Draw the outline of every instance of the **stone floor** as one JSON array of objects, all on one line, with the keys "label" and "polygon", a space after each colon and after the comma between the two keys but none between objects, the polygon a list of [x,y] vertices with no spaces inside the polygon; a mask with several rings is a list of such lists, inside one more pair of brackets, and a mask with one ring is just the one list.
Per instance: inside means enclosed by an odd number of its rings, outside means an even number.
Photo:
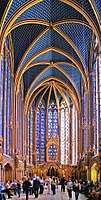
[{"label": "stone floor", "polygon": [[[44,193],[38,196],[38,198],[36,198],[39,200],[69,200],[68,193],[66,192],[62,192],[60,191],[60,187],[56,190],[56,194],[54,196],[51,192],[51,194],[47,194],[47,189],[44,189]],[[26,198],[25,199],[25,194],[21,194],[21,197],[20,198],[16,197],[12,197],[12,199],[10,200],[19,200],[17,199],[21,200],[25,200]],[[85,196],[82,194],[81,195],[80,193],[79,198],[78,200],[86,200]],[[29,195],[29,200],[30,200],[37,199],[35,198],[34,195]],[[75,195],[73,191],[73,193],[72,200],[75,200]]]}]

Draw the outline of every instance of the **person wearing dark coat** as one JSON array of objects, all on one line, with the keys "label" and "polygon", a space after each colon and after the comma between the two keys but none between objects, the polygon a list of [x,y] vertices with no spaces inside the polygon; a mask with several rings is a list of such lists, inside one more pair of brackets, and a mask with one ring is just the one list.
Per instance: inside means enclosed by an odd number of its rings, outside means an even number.
[{"label": "person wearing dark coat", "polygon": [[40,180],[40,194],[43,194],[44,189],[44,185],[43,187],[44,183],[43,177],[41,177]]},{"label": "person wearing dark coat", "polygon": [[66,180],[64,175],[61,179],[60,183],[61,185],[61,193],[62,191],[65,192],[65,188]]},{"label": "person wearing dark coat", "polygon": [[21,189],[21,185],[19,179],[17,183],[18,193],[18,197],[20,198]]},{"label": "person wearing dark coat", "polygon": [[33,180],[33,186],[35,197],[36,198],[38,198],[39,191],[38,193],[40,186],[40,181],[38,177],[37,176],[35,180]]},{"label": "person wearing dark coat", "polygon": [[74,189],[75,195],[75,199],[78,200],[80,189],[80,182],[79,184],[78,180],[76,180],[73,187]]},{"label": "person wearing dark coat", "polygon": [[28,200],[28,196],[30,189],[31,184],[28,178],[27,177],[23,184],[23,189],[26,195],[26,200]]}]

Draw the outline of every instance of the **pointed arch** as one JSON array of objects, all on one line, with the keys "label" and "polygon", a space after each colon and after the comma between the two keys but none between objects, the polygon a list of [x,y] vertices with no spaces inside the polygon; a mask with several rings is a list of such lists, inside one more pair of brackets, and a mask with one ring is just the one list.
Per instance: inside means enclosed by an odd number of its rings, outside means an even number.
[{"label": "pointed arch", "polygon": [[[75,65],[79,70],[82,75],[82,77],[87,87],[88,83],[87,85],[87,80],[86,80],[87,78],[83,70],[81,65],[77,62],[78,61],[74,59],[71,55],[64,51],[58,48],[54,47],[49,47],[47,48],[46,48],[31,56],[24,64],[22,68],[17,70],[16,76],[15,79],[15,83],[16,91],[18,91],[19,85],[20,80],[23,74],[27,69],[30,63],[39,56],[43,54],[44,53],[48,52],[48,51],[52,50],[61,54],[70,59]],[[87,89],[88,91],[88,86]]]}]

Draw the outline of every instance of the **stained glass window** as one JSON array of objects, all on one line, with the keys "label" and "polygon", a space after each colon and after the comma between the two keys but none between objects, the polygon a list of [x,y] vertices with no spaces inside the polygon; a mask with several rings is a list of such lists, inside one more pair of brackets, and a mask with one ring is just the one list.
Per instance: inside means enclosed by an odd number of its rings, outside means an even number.
[{"label": "stained glass window", "polygon": [[6,73],[7,79],[7,88],[6,86],[7,100],[6,104],[7,106],[7,153],[9,156],[10,152],[10,86],[11,88],[10,79],[10,57],[8,53],[7,60],[7,64],[6,68],[7,66],[6,71],[7,75]]},{"label": "stained glass window", "polygon": [[88,131],[88,126],[87,125],[88,121],[87,123],[88,109],[87,103],[88,101],[88,95],[85,90],[85,87],[83,91],[82,107],[82,134],[83,132],[82,136],[82,140],[83,152],[84,150],[84,153],[87,148],[88,143],[87,145],[88,138],[88,133],[87,135]]},{"label": "stained glass window", "polygon": [[56,105],[54,101],[51,101],[51,102],[48,109],[48,137],[49,139],[52,135],[54,138],[58,135],[58,111]]},{"label": "stained glass window", "polygon": [[60,128],[60,138],[61,146],[60,144],[61,148],[61,164],[67,164],[68,162],[69,146],[69,115],[68,110],[66,106],[66,103],[63,101],[62,100],[60,111],[60,119],[61,123]]},{"label": "stained glass window", "polygon": [[100,105],[100,150],[101,148],[101,55],[100,53],[97,65],[99,66],[99,89],[100,97],[99,101]]},{"label": "stained glass window", "polygon": [[3,55],[2,59],[1,72],[0,70],[1,75],[0,94],[1,92],[0,97],[0,103],[1,107],[0,114],[1,116],[2,114],[2,118],[0,115],[1,118],[0,119],[0,123],[2,132],[4,139],[4,153],[8,155],[10,155],[11,150],[10,147],[11,143],[10,145],[11,138],[10,131],[10,105],[11,101],[10,97],[11,93],[11,81],[10,83],[11,78],[10,73],[11,75],[10,68],[10,57],[9,48],[8,50],[9,46],[8,40],[6,37],[6,47],[4,47]]},{"label": "stained glass window", "polygon": [[23,128],[23,99],[22,101],[23,97],[22,99],[23,93],[22,88],[22,84],[20,84],[18,96],[18,111],[17,115],[18,113],[17,120],[17,124],[18,122],[17,129],[17,142],[16,140],[17,147],[20,151],[20,155],[22,155],[22,142]]},{"label": "stained glass window", "polygon": [[31,121],[30,116],[30,110],[29,108],[28,115],[28,155],[30,161],[30,119]]},{"label": "stained glass window", "polygon": [[41,163],[45,161],[45,135],[46,129],[45,127],[46,123],[46,119],[45,106],[45,102],[44,104],[43,100],[38,108],[36,118],[36,154],[37,152],[36,159],[37,163]]},{"label": "stained glass window", "polygon": [[77,162],[77,157],[78,143],[78,132],[77,131],[78,127],[77,116],[77,112],[75,108],[75,106],[73,103],[72,110],[72,164],[76,164]]},{"label": "stained glass window", "polygon": [[92,86],[93,90],[93,114],[92,125],[94,133],[94,142],[93,140],[94,148],[94,154],[97,154],[98,152],[98,73],[97,66],[97,62],[95,62],[95,63],[92,75],[92,84],[93,88]]},{"label": "stained glass window", "polygon": [[3,85],[4,81],[4,50],[3,52],[2,61],[0,69],[0,134],[2,137],[3,129],[3,100],[4,86],[3,88],[4,84]]},{"label": "stained glass window", "polygon": [[34,119],[35,113],[34,114],[35,107],[34,102],[33,102],[28,112],[28,162],[31,164],[33,164],[33,158],[34,144],[34,133],[35,135],[34,130],[34,125],[35,119],[34,121],[35,117]]},{"label": "stained glass window", "polygon": [[32,165],[33,161],[33,140],[34,126],[34,105],[32,105],[30,111],[30,135],[29,142],[30,140],[29,147],[29,152],[30,158],[29,156],[29,161]]},{"label": "stained glass window", "polygon": [[6,151],[8,147],[9,149],[9,145],[7,148],[7,133],[6,135],[7,131],[6,133],[7,129],[7,66],[8,68],[7,61],[7,56],[5,53],[5,66],[4,71],[5,75],[4,82],[4,151],[5,155],[7,152]]},{"label": "stained glass window", "polygon": [[57,161],[58,157],[57,159],[58,154],[57,147],[56,148],[55,144],[51,144],[48,150],[48,157],[50,161],[54,161],[52,160]]}]

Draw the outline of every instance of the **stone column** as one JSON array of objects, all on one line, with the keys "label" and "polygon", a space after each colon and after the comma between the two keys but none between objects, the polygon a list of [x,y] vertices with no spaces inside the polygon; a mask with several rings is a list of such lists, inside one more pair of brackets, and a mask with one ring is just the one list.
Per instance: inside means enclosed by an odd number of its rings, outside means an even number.
[{"label": "stone column", "polygon": [[34,145],[33,152],[33,160],[34,164],[38,164],[36,162],[36,122],[37,112],[37,108],[35,108],[34,113],[34,134],[33,141]]}]

